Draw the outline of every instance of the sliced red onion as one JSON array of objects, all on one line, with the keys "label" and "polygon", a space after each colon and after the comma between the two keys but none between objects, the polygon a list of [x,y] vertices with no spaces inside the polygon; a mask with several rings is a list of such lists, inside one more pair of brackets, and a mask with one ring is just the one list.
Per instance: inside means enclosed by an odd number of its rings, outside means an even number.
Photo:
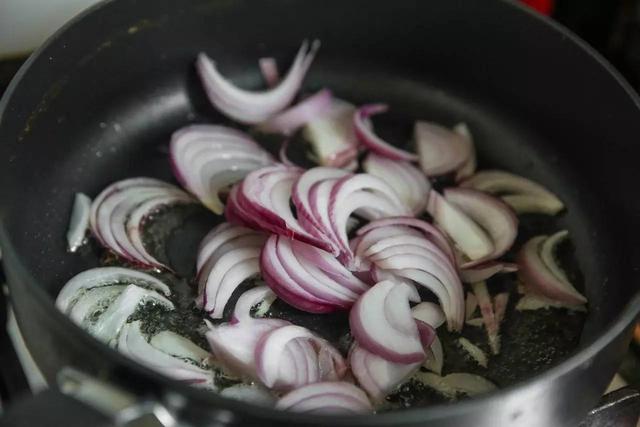
[{"label": "sliced red onion", "polygon": [[474,221],[459,208],[448,201],[435,191],[431,191],[429,197],[427,206],[427,210],[437,224],[454,242],[457,247],[471,260],[485,259],[492,254],[495,248],[489,235]]},{"label": "sliced red onion", "polygon": [[[376,275],[380,275],[381,271],[385,271],[393,277],[412,280],[427,288],[437,296],[442,306],[447,319],[448,325],[452,330],[460,330],[464,321],[464,293],[453,262],[442,249],[439,245],[445,246],[451,252],[450,248],[440,233],[430,224],[414,219],[408,220],[398,219],[376,222],[364,227],[362,238],[356,246],[356,254],[358,258],[364,258],[376,266]],[[363,263],[355,262],[356,266]]]},{"label": "sliced red onion", "polygon": [[550,299],[571,305],[585,304],[588,300],[576,290],[558,265],[554,257],[554,253],[558,244],[568,236],[567,231],[561,231],[551,236],[537,236],[529,240],[521,249],[517,257],[517,263],[519,267],[519,276],[529,290]]},{"label": "sliced red onion", "polygon": [[258,60],[260,70],[265,81],[269,87],[276,87],[280,80],[280,75],[277,64],[275,58],[271,57],[265,57]]},{"label": "sliced red onion", "polygon": [[169,355],[151,345],[141,332],[141,321],[135,321],[123,326],[122,331],[118,340],[118,350],[132,359],[162,374],[198,387],[211,388],[215,388],[213,384],[213,372],[200,368],[194,364],[176,357]]},{"label": "sliced red onion", "polygon": [[146,288],[157,291],[166,296],[171,294],[170,288],[164,283],[149,274],[125,268],[115,267],[98,267],[81,272],[72,278],[63,286],[56,299],[56,306],[61,311],[67,313],[84,293],[91,289],[105,286],[134,284]]},{"label": "sliced red onion", "polygon": [[98,311],[102,311],[120,295],[127,285],[108,285],[88,289],[81,294],[75,301],[67,313],[73,322],[84,328],[88,327],[92,322],[92,318],[96,315]]},{"label": "sliced red onion", "polygon": [[219,391],[220,396],[231,399],[266,407],[273,407],[276,402],[276,398],[265,388],[256,384],[236,384]]},{"label": "sliced red onion", "polygon": [[526,213],[539,213],[551,215],[555,215],[564,209],[564,205],[560,199],[554,194],[539,184],[526,178],[508,172],[497,170],[486,170],[478,172],[459,184],[463,187],[472,188],[499,196],[519,214]]},{"label": "sliced red onion", "polygon": [[431,184],[423,173],[410,163],[405,161],[398,161],[387,158],[374,153],[369,153],[363,162],[363,168],[365,172],[380,178],[389,184],[403,201],[412,211],[416,215],[422,213],[426,207],[428,194],[431,188]]},{"label": "sliced red onion", "polygon": [[257,129],[266,133],[280,133],[286,135],[291,135],[297,130],[318,117],[320,117],[327,113],[331,107],[332,99],[331,91],[324,89],[308,97],[292,107],[270,118],[258,126]]},{"label": "sliced red onion", "polygon": [[276,165],[263,168],[250,173],[242,182],[238,188],[236,198],[233,202],[234,206],[232,218],[227,217],[231,222],[235,222],[237,214],[243,224],[260,230],[283,235],[328,250],[332,249],[330,244],[306,230],[294,215],[290,203],[293,184],[301,175],[301,169],[293,168],[280,165]]},{"label": "sliced red onion", "polygon": [[277,409],[313,414],[326,414],[328,415],[370,413],[374,411],[371,404],[365,393],[359,388],[352,384],[345,382],[321,382],[307,385],[290,392],[279,400],[276,405]]},{"label": "sliced red onion", "polygon": [[444,324],[446,320],[444,313],[441,308],[437,304],[430,302],[422,302],[412,307],[412,316],[416,319],[428,324],[434,328],[437,328]]},{"label": "sliced red onion", "polygon": [[484,321],[482,317],[478,317],[476,318],[472,318],[465,321],[465,324],[470,326],[477,327],[479,328],[484,327]]},{"label": "sliced red onion", "polygon": [[227,116],[241,123],[250,124],[260,123],[282,110],[289,105],[297,93],[320,45],[319,41],[315,41],[310,45],[305,41],[298,52],[291,67],[286,75],[277,86],[266,91],[258,92],[246,91],[235,86],[218,72],[216,63],[205,54],[200,52],[196,61],[196,69],[209,99],[216,108]]},{"label": "sliced red onion", "polygon": [[418,161],[418,155],[408,152],[392,145],[382,139],[376,135],[372,127],[368,121],[371,116],[383,113],[388,110],[388,106],[384,104],[368,104],[357,109],[353,117],[354,127],[356,135],[359,141],[372,152],[393,160],[408,161]]},{"label": "sliced red onion", "polygon": [[498,294],[494,297],[494,313],[498,324],[501,324],[505,316],[510,294],[507,291],[502,293]]},{"label": "sliced red onion", "polygon": [[421,168],[424,173],[428,176],[438,176],[462,170],[462,176],[468,172],[464,168],[469,169],[473,167],[473,144],[470,138],[436,124],[422,121],[416,121],[414,128],[414,138]]},{"label": "sliced red onion", "polygon": [[264,246],[261,257],[261,269],[265,280],[277,295],[290,305],[304,311],[320,313],[350,308],[359,296],[368,289],[367,285],[356,277],[327,252],[313,246],[300,242],[290,240],[282,236],[272,235]]},{"label": "sliced red onion", "polygon": [[[445,316],[441,308],[436,304],[429,302],[422,302],[412,308],[412,314],[414,318],[423,322],[435,329],[445,323]],[[444,362],[444,357],[442,345],[437,335],[435,335],[429,348],[431,352],[427,352],[427,356],[422,365],[425,368],[440,374],[442,370]]]},{"label": "sliced red onion", "polygon": [[111,343],[115,340],[130,316],[134,314],[141,304],[150,301],[160,304],[171,310],[175,309],[173,303],[156,291],[145,289],[135,285],[129,285],[121,293],[89,328],[88,330],[92,335],[106,343]]},{"label": "sliced red onion", "polygon": [[222,318],[225,306],[238,286],[251,277],[260,274],[260,253],[266,239],[266,235],[240,226],[223,224],[217,227],[208,234],[203,241],[198,258],[200,266],[198,273],[199,293],[195,304],[204,309],[211,318],[217,319]]},{"label": "sliced red onion", "polygon": [[102,244],[116,254],[130,261],[146,267],[163,268],[168,268],[149,253],[142,244],[141,231],[143,221],[151,214],[162,206],[183,203],[190,203],[194,201],[187,193],[172,185],[150,178],[131,178],[112,184],[102,191],[92,204],[90,221],[93,232]]},{"label": "sliced red onion", "polygon": [[481,349],[466,338],[461,336],[457,341],[458,345],[471,356],[472,359],[480,366],[484,368],[488,368],[488,360],[487,356],[482,349]]},{"label": "sliced red onion", "polygon": [[549,299],[535,294],[527,293],[517,302],[515,309],[521,311],[544,309],[553,308],[561,308],[573,311],[578,311],[585,312],[586,308],[584,304],[572,305]]},{"label": "sliced red onion", "polygon": [[495,385],[483,377],[477,375],[465,373],[453,373],[442,377],[438,375],[426,372],[418,372],[415,377],[419,381],[443,395],[452,399],[456,399],[458,394],[461,393],[471,397],[490,392],[498,389]]},{"label": "sliced red onion", "polygon": [[[238,300],[230,323],[213,326],[209,324],[209,330],[206,335],[212,350],[217,360],[234,375],[251,380],[259,380],[256,363],[255,352],[261,339],[270,332],[282,327],[292,325],[288,322],[280,319],[254,318],[250,316],[251,308],[272,299],[273,293],[265,285],[245,292]],[[294,387],[308,382],[320,380],[321,372],[320,351],[314,348],[310,341],[292,341],[282,354],[281,367],[278,371],[279,381],[283,388]]]},{"label": "sliced red onion", "polygon": [[280,319],[257,319],[250,316],[250,309],[265,300],[272,299],[273,293],[267,286],[260,286],[251,289],[242,294],[237,302],[230,322],[214,326],[209,324],[209,329],[206,336],[215,357],[227,370],[236,375],[254,380],[257,379],[254,355],[254,351],[259,340],[265,333],[291,323]]},{"label": "sliced red onion", "polygon": [[[488,233],[493,243],[494,249],[490,254],[486,255],[484,259],[495,259],[503,255],[513,244],[517,235],[518,223],[518,219],[510,207],[498,199],[487,194],[473,189],[453,188],[449,188],[444,191],[444,196],[447,201],[458,208],[474,221]],[[471,263],[468,262],[466,266],[478,264],[480,260],[476,259]]]},{"label": "sliced red onion", "polygon": [[455,178],[456,182],[460,181],[467,178],[475,173],[477,165],[476,152],[472,135],[468,127],[465,123],[460,123],[453,127],[453,131],[464,138],[469,147],[469,157],[463,165],[457,170]]},{"label": "sliced red onion", "polygon": [[[455,265],[455,256],[452,248],[446,237],[442,233],[439,229],[430,224],[425,221],[409,217],[391,217],[373,221],[359,229],[357,234],[363,236],[374,229],[392,226],[405,226],[410,228],[410,230],[416,229],[422,233],[425,238],[437,246],[437,248],[445,254],[451,263]],[[409,234],[406,230],[404,233]],[[361,243],[365,244],[365,240]],[[368,244],[364,246],[370,247]]]},{"label": "sliced red onion", "polygon": [[86,233],[89,226],[90,213],[91,209],[91,199],[83,193],[76,193],[75,196],[66,237],[67,237],[68,248],[69,252],[76,252],[86,241]]},{"label": "sliced red onion", "polygon": [[235,129],[217,125],[190,125],[175,132],[172,136],[170,146],[170,158],[174,174],[180,183],[193,194],[208,208],[216,214],[222,214],[224,207],[219,194],[228,187],[244,178],[250,172],[270,164],[274,163],[273,157],[246,134]]},{"label": "sliced red onion", "polygon": [[308,170],[300,176],[294,185],[292,192],[292,200],[296,208],[298,220],[303,227],[311,234],[320,239],[330,242],[330,252],[337,256],[340,252],[340,249],[333,231],[329,215],[330,194],[334,184],[337,180],[346,176],[351,176],[348,172],[337,168],[321,167],[317,167]]},{"label": "sliced red onion", "polygon": [[392,274],[397,278],[404,278],[423,286],[433,292],[438,298],[446,315],[448,328],[453,331],[460,331],[464,322],[464,297],[461,285],[458,279],[453,276],[447,277],[442,269],[438,270],[439,265],[437,261],[423,256],[407,255],[398,255],[385,259],[383,263],[378,263],[379,267],[384,269]]},{"label": "sliced red onion", "polygon": [[210,355],[209,352],[203,349],[190,340],[181,335],[169,330],[165,330],[157,333],[150,338],[150,344],[155,348],[171,356],[184,359],[188,359],[200,365],[206,364]]},{"label": "sliced red onion", "polygon": [[430,347],[430,352],[427,352],[427,357],[421,366],[426,369],[441,375],[444,364],[444,356],[443,347],[441,342],[438,336],[436,334]]},{"label": "sliced red onion", "polygon": [[368,174],[357,174],[339,179],[333,186],[330,196],[328,212],[333,232],[342,251],[342,258],[348,262],[353,259],[353,253],[350,251],[346,227],[349,216],[356,211],[363,208],[368,210],[368,220],[399,216],[410,216],[410,210],[399,198],[393,189],[381,179]]},{"label": "sliced red onion", "polygon": [[471,319],[476,310],[478,306],[478,302],[476,297],[474,293],[472,292],[468,292],[467,295],[465,302],[465,320],[467,320]]},{"label": "sliced red onion", "polygon": [[[368,229],[362,234],[360,233],[369,226],[366,225],[357,231],[357,236],[350,240],[350,247],[354,255],[354,259],[350,267],[353,270],[358,272],[373,273],[371,270],[375,268],[371,263],[367,256],[374,256],[378,252],[368,251],[373,247],[377,245],[377,243],[381,241],[385,243],[384,249],[392,245],[396,245],[396,238],[400,238],[405,243],[409,238],[426,246],[431,246],[431,242],[423,243],[424,237],[419,231],[402,225],[394,225],[390,224],[383,227],[379,227]],[[376,221],[369,224],[378,223]]]},{"label": "sliced red onion", "polygon": [[280,163],[284,164],[285,166],[294,167],[298,167],[294,162],[290,160],[287,154],[288,146],[289,148],[290,141],[289,139],[285,139],[282,143],[278,152],[278,156]]},{"label": "sliced red onion", "polygon": [[384,281],[378,283],[361,296],[351,310],[349,317],[351,332],[357,342],[368,351],[394,363],[421,363],[425,358],[425,353],[420,338],[418,328],[413,318],[409,304],[410,301],[419,302],[420,298],[414,287],[406,284],[389,281]]},{"label": "sliced red onion", "polygon": [[202,270],[204,266],[209,260],[213,258],[217,259],[228,250],[227,244],[249,236],[262,236],[262,234],[251,229],[226,222],[223,222],[215,227],[204,237],[199,246],[197,256],[196,269],[198,273]]},{"label": "sliced red onion", "polygon": [[366,350],[356,342],[352,347],[349,353],[349,362],[352,372],[358,383],[367,393],[374,403],[380,403],[384,401],[385,397],[401,384],[420,368],[420,363],[412,363],[408,364],[396,363],[391,362]]},{"label": "sliced red onion", "polygon": [[488,261],[483,263],[466,268],[460,269],[460,276],[463,282],[468,283],[473,283],[487,280],[497,274],[504,273],[510,273],[517,272],[518,268],[517,264],[494,261]]},{"label": "sliced red onion", "polygon": [[495,315],[493,303],[487,289],[485,282],[480,282],[471,284],[478,303],[487,334],[489,345],[493,354],[499,354],[500,350],[499,322]]},{"label": "sliced red onion", "polygon": [[[338,351],[327,341],[314,335],[311,331],[297,325],[288,325],[268,332],[261,337],[255,349],[255,358],[258,377],[268,388],[285,389],[296,388],[309,383],[326,380],[337,380],[343,378],[347,369],[346,363]],[[324,364],[330,368],[319,373],[319,366],[317,362],[308,366],[311,370],[298,369],[294,384],[283,381],[282,371],[293,367],[282,362],[286,360],[285,355],[287,350],[293,353],[299,353],[293,357],[299,357],[307,360],[309,356],[303,352],[304,346],[293,347],[289,344],[295,341],[307,341],[315,347],[318,355],[322,352],[328,352],[330,363]]]},{"label": "sliced red onion", "polygon": [[265,304],[268,308],[275,300],[275,295],[269,287],[265,286],[258,286],[245,292],[238,298],[232,315],[230,323],[234,324],[241,322],[246,323],[256,319],[250,316],[251,309],[255,307],[260,308]]},{"label": "sliced red onion", "polygon": [[354,129],[353,118],[355,107],[351,104],[337,98],[333,98],[328,110],[314,120],[307,123],[303,131],[303,135],[310,143],[317,161],[320,165],[353,170],[352,164],[357,167],[356,159],[358,152],[357,147],[358,143]]}]

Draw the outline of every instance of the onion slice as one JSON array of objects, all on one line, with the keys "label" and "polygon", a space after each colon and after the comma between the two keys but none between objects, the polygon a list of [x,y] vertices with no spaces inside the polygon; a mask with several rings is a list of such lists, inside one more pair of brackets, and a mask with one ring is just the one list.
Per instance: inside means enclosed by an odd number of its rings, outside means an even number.
[{"label": "onion slice", "polygon": [[283,235],[328,250],[332,249],[331,244],[313,234],[304,228],[292,211],[291,202],[292,188],[295,182],[302,174],[300,169],[279,165],[275,165],[256,170],[248,175],[237,188],[237,193],[230,194],[229,201],[233,206],[231,218],[227,211],[227,219],[231,222],[239,222],[243,225],[260,230]]},{"label": "onion slice", "polygon": [[400,199],[393,189],[381,179],[368,174],[357,174],[339,179],[332,187],[329,200],[328,213],[329,220],[337,243],[341,249],[341,259],[348,264],[354,258],[350,248],[347,235],[347,222],[352,213],[361,209],[367,209],[368,219],[376,219],[399,216],[410,216],[410,209]]},{"label": "onion slice", "polygon": [[93,233],[104,246],[120,257],[145,267],[160,268],[168,268],[148,252],[143,245],[141,235],[144,222],[151,214],[161,207],[181,203],[191,203],[195,201],[186,193],[173,185],[151,178],[129,178],[112,184],[103,190],[93,202],[91,208],[90,223]]},{"label": "onion slice", "polygon": [[470,260],[484,260],[494,252],[495,248],[490,236],[481,227],[459,208],[453,204],[449,202],[436,191],[431,191],[429,197],[427,206],[427,210],[433,218],[435,222],[454,242],[458,249],[462,251]]},{"label": "onion slice", "polygon": [[519,214],[526,213],[538,213],[551,215],[555,215],[564,209],[564,204],[557,196],[541,185],[524,177],[513,174],[505,171],[495,170],[484,170],[477,173],[469,178],[462,181],[459,186],[475,189],[499,196]]},{"label": "onion slice", "polygon": [[374,265],[376,278],[381,280],[380,274],[400,281],[411,280],[427,288],[437,296],[443,308],[449,328],[453,330],[461,330],[464,320],[464,293],[454,265],[452,252],[446,240],[437,229],[425,222],[415,219],[405,219],[399,218],[375,221],[359,230],[359,241],[354,244],[356,257],[354,264],[357,269],[370,268],[369,263]]},{"label": "onion slice", "polygon": [[413,286],[391,281],[383,281],[378,283],[366,292],[355,304],[350,313],[349,320],[352,334],[357,342],[366,350],[391,362],[404,364],[421,363],[425,358],[425,353],[421,342],[419,333],[409,305],[410,301],[419,302],[419,296]]},{"label": "onion slice", "polygon": [[365,172],[380,178],[389,184],[394,190],[405,204],[412,210],[413,214],[417,215],[423,212],[426,207],[427,197],[431,188],[431,184],[422,172],[410,163],[405,161],[400,161],[394,160],[384,157],[372,152],[368,154],[363,162],[362,166]]},{"label": "onion slice", "polygon": [[456,399],[458,394],[464,394],[472,397],[478,395],[490,392],[498,389],[495,385],[483,377],[477,375],[465,373],[453,373],[443,377],[427,372],[418,372],[415,377],[420,382],[449,398]]},{"label": "onion slice", "polygon": [[489,261],[469,267],[460,270],[460,276],[463,282],[470,283],[485,281],[497,274],[504,273],[510,273],[517,272],[518,268],[517,264],[493,261]]},{"label": "onion slice", "polygon": [[534,293],[556,301],[570,305],[586,304],[587,300],[583,295],[579,293],[569,281],[554,257],[554,253],[558,244],[569,236],[566,231],[561,231],[551,236],[536,236],[525,243],[518,254],[517,261],[519,268],[519,276],[527,288]]},{"label": "onion slice", "polygon": [[172,302],[157,292],[139,287],[135,285],[129,285],[120,294],[108,307],[88,330],[92,335],[106,343],[111,344],[115,340],[130,316],[134,314],[141,304],[150,301],[160,304],[168,309],[173,310],[174,306]]},{"label": "onion slice", "polygon": [[[424,173],[428,176],[438,176],[461,170],[463,176],[474,167],[474,151],[473,144],[470,138],[436,124],[422,121],[417,121],[414,126],[414,138],[421,168]],[[468,170],[462,169],[466,167]]]},{"label": "onion slice", "polygon": [[370,104],[362,106],[356,110],[353,117],[354,127],[356,135],[359,141],[372,152],[384,157],[394,160],[407,161],[418,161],[418,155],[408,152],[392,145],[377,136],[370,125],[369,120],[371,116],[383,113],[388,110],[388,106],[384,104]]},{"label": "onion slice", "polygon": [[260,263],[264,279],[278,296],[290,305],[304,311],[316,313],[321,313],[350,308],[360,295],[367,290],[368,286],[344,267],[329,253],[313,246],[301,242],[293,241],[282,236],[272,235],[268,240],[262,251]]},{"label": "onion slice", "polygon": [[500,322],[497,318],[494,311],[494,305],[488,292],[485,282],[478,282],[471,285],[477,299],[480,310],[487,334],[489,345],[493,354],[499,354],[501,342],[500,344],[499,328]]},{"label": "onion slice", "polygon": [[220,196],[225,189],[243,178],[252,171],[274,163],[272,156],[255,142],[249,135],[235,129],[217,125],[190,125],[175,132],[172,136],[170,146],[170,160],[175,177],[185,188],[193,194],[208,208],[216,214],[222,214],[224,206]]},{"label": "onion slice", "polygon": [[278,84],[280,80],[280,75],[277,64],[275,58],[271,57],[265,57],[258,60],[259,67],[263,77],[267,85],[272,88]]},{"label": "onion slice", "polygon": [[194,364],[168,354],[158,349],[149,343],[142,333],[140,321],[135,321],[124,326],[120,335],[117,347],[119,351],[134,360],[164,375],[195,386],[207,388],[216,388],[213,384],[213,372],[200,368]]},{"label": "onion slice", "polygon": [[317,161],[319,165],[354,170],[357,166],[356,158],[358,153],[357,147],[358,143],[354,129],[353,118],[355,108],[352,104],[334,97],[329,107],[323,114],[308,122],[303,130],[303,135],[310,143]]},{"label": "onion slice", "polygon": [[181,335],[169,330],[165,330],[157,333],[150,338],[150,344],[157,349],[171,356],[189,360],[200,365],[207,364],[210,354],[190,340]]},{"label": "onion slice", "polygon": [[[287,325],[268,332],[261,337],[255,348],[254,352],[258,377],[266,387],[283,390],[298,387],[308,383],[326,380],[333,381],[343,378],[347,369],[346,363],[338,351],[327,341],[318,337],[305,328],[294,325]],[[300,365],[292,366],[283,362],[287,350],[293,354],[293,358],[307,359],[307,369],[300,369]],[[293,368],[297,370],[293,384],[283,381],[282,371]],[[295,341],[309,342],[316,349],[310,353],[306,351],[304,345],[292,346]],[[319,359],[323,360],[322,365]]]},{"label": "onion slice", "polygon": [[464,138],[469,148],[469,156],[465,163],[457,170],[455,177],[456,182],[463,180],[474,174],[477,166],[476,153],[472,135],[468,127],[465,123],[460,123],[453,127],[453,131]]},{"label": "onion slice", "polygon": [[345,382],[321,382],[304,386],[290,392],[279,400],[276,405],[276,409],[286,410],[297,412],[314,414],[352,414],[369,413],[373,411],[370,401],[364,392],[359,388],[352,384]]},{"label": "onion slice", "polygon": [[511,208],[500,200],[482,192],[473,189],[449,188],[444,191],[444,196],[447,201],[455,206],[486,231],[492,240],[493,248],[492,252],[483,257],[464,264],[463,268],[468,266],[475,265],[482,261],[498,258],[504,254],[513,244],[517,235],[518,224],[518,220]]},{"label": "onion slice", "polygon": [[356,342],[350,350],[348,358],[352,373],[357,380],[359,385],[365,390],[374,403],[379,403],[383,402],[386,396],[418,370],[420,366],[419,362],[410,364],[394,363],[387,360],[368,351],[358,344]]},{"label": "onion slice", "polygon": [[484,368],[488,368],[488,360],[487,356],[482,349],[481,349],[466,338],[461,336],[457,341],[458,345],[469,354],[474,361],[480,366]]},{"label": "onion slice", "polygon": [[297,130],[318,117],[320,117],[327,113],[331,107],[332,99],[331,91],[324,89],[304,99],[294,106],[268,119],[256,127],[259,131],[267,133],[278,133],[290,136]]},{"label": "onion slice", "polygon": [[289,105],[297,93],[320,45],[319,41],[314,41],[310,47],[306,40],[299,50],[289,71],[278,85],[266,91],[258,92],[253,92],[241,89],[235,86],[228,80],[220,74],[216,63],[203,53],[199,54],[196,61],[196,69],[210,102],[220,111],[227,116],[241,123],[248,124],[254,124],[262,122],[282,110]]},{"label": "onion slice", "polygon": [[[441,308],[436,304],[429,302],[422,302],[412,308],[412,314],[414,318],[423,322],[435,329],[442,325],[446,321],[445,316]],[[435,335],[431,344],[425,360],[421,366],[436,373],[441,374],[444,363],[444,356],[442,344],[437,335]]]},{"label": "onion slice", "polygon": [[154,290],[166,296],[171,294],[170,288],[164,283],[149,274],[130,269],[118,267],[98,267],[81,272],[72,278],[63,286],[56,299],[56,306],[61,311],[67,313],[84,293],[91,289],[105,286],[134,284],[147,289]]},{"label": "onion slice", "polygon": [[468,292],[467,295],[465,302],[465,320],[467,320],[471,319],[476,310],[478,306],[478,302],[476,297],[474,293],[472,292]]},{"label": "onion slice", "polygon": [[198,257],[198,281],[199,285],[196,305],[204,309],[211,318],[217,319],[222,318],[225,306],[238,286],[251,277],[260,274],[259,259],[260,253],[266,239],[264,234],[240,226],[224,223],[213,229],[202,241]]},{"label": "onion slice", "polygon": [[416,319],[428,324],[435,329],[439,327],[446,322],[445,314],[438,305],[431,302],[422,302],[412,307],[412,316]]},{"label": "onion slice", "polygon": [[86,234],[89,224],[91,205],[91,199],[86,195],[82,193],[76,193],[75,196],[69,223],[67,234],[68,251],[74,253],[86,242]]},{"label": "onion slice", "polygon": [[567,309],[573,311],[580,311],[585,312],[586,308],[584,304],[572,305],[549,299],[535,294],[528,293],[522,296],[516,305],[515,309],[519,311],[536,310],[541,309],[558,308]]},{"label": "onion slice", "polygon": [[373,221],[357,230],[357,236],[363,236],[373,229],[392,226],[405,226],[418,231],[428,240],[432,242],[445,254],[453,265],[455,262],[455,254],[449,242],[439,229],[427,222],[419,219],[408,217],[389,217]]}]

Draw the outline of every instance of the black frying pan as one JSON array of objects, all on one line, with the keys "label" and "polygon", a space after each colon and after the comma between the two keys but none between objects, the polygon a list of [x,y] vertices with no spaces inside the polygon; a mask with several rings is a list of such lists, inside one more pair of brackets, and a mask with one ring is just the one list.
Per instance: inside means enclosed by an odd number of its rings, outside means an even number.
[{"label": "black frying pan", "polygon": [[[637,293],[640,273],[640,199],[635,195],[640,176],[636,160],[640,154],[634,139],[640,134],[640,110],[636,97],[625,82],[598,55],[566,31],[510,2],[445,0],[387,2],[375,0],[327,1],[249,0],[119,0],[104,3],[74,21],[31,57],[18,74],[0,104],[0,185],[2,197],[0,235],[14,307],[29,349],[51,383],[62,367],[72,366],[177,410],[180,419],[203,425],[422,425],[438,426],[483,425],[561,426],[574,424],[597,402],[623,356],[640,303]],[[64,239],[73,194],[79,190],[93,195],[113,180],[136,175],[150,175],[171,180],[166,158],[156,147],[166,145],[170,132],[191,121],[221,121],[203,97],[192,66],[196,54],[204,49],[221,64],[223,71],[248,88],[260,85],[255,59],[272,53],[285,64],[302,39],[311,37],[322,39],[323,48],[306,82],[310,89],[325,85],[352,101],[378,100],[389,102],[399,117],[429,119],[447,124],[465,120],[474,130],[482,165],[511,169],[541,182],[558,193],[569,208],[558,224],[570,230],[591,308],[576,353],[558,365],[529,380],[476,400],[355,418],[323,418],[276,412],[220,398],[165,379],[119,355],[84,333],[55,309],[51,299],[70,276],[99,262],[96,257],[67,255]]]}]

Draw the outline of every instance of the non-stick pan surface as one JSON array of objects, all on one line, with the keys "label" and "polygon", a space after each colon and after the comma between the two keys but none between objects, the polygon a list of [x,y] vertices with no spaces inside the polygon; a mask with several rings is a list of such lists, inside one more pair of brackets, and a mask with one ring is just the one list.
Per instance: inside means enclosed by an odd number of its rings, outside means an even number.
[{"label": "non-stick pan surface", "polygon": [[[628,328],[636,314],[640,251],[635,239],[639,234],[640,201],[635,195],[640,176],[636,163],[640,150],[633,142],[640,133],[640,113],[635,95],[599,57],[566,32],[510,3],[499,1],[468,2],[447,0],[415,2],[354,1],[300,2],[277,0],[254,2],[240,0],[196,1],[123,0],[107,2],[67,27],[28,61],[0,104],[0,136],[1,236],[7,271],[19,321],[28,344],[49,380],[64,365],[74,365],[90,372],[129,385],[139,391],[161,395],[169,388],[189,397],[187,417],[224,418],[230,423],[262,418],[279,425],[285,423],[322,424],[326,419],[284,415],[228,401],[162,379],[96,342],[53,309],[52,298],[72,274],[98,264],[96,256],[66,254],[64,237],[74,192],[96,195],[108,183],[125,177],[146,175],[172,181],[165,150],[170,132],[190,122],[225,122],[204,98],[192,66],[196,54],[204,50],[217,60],[223,72],[244,87],[260,87],[256,58],[275,54],[280,64],[287,64],[302,39],[319,38],[322,49],[307,79],[305,90],[329,87],[338,95],[355,102],[384,101],[393,106],[389,121],[395,135],[408,135],[412,119],[424,118],[451,125],[464,120],[473,129],[481,165],[512,170],[542,182],[561,196],[569,209],[556,226],[570,229],[591,306],[577,355],[535,379],[487,397],[455,405],[412,410],[357,420],[364,425],[414,424],[457,425],[473,420],[473,425],[558,425],[578,419],[594,404],[617,366],[628,338]],[[194,252],[198,236],[211,224],[205,219],[172,240],[174,261],[186,264],[190,261],[180,254]],[[331,424],[357,425],[356,420],[334,419]]]}]

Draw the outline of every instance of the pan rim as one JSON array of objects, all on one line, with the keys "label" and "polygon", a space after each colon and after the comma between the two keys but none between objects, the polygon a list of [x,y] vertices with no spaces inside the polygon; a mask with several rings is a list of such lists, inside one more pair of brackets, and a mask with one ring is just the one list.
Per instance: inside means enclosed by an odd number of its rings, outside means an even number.
[{"label": "pan rim", "polygon": [[[625,307],[597,338],[558,364],[530,378],[488,394],[453,404],[441,404],[371,415],[345,416],[312,416],[319,423],[330,421],[334,425],[363,425],[382,426],[400,422],[401,424],[447,418],[476,411],[480,408],[503,404],[505,399],[519,393],[525,394],[554,379],[567,374],[586,365],[611,342],[630,328],[640,313],[640,289]],[[68,331],[94,352],[100,351],[119,365],[124,365],[150,383],[156,383],[180,392],[197,402],[211,407],[212,411],[223,410],[248,412],[250,416],[277,421],[286,420],[308,425],[310,419],[308,415],[279,411],[225,398],[217,394],[200,390],[163,376],[119,353],[84,331],[56,308],[51,297],[47,294],[21,260],[13,245],[2,217],[0,217],[0,243],[5,257],[9,256],[14,264],[11,269],[29,283],[29,291],[52,319],[67,325]],[[609,62],[593,48],[567,28],[549,18],[536,13],[514,0],[499,0],[500,2],[537,21],[551,30],[560,33],[602,67],[624,91],[640,112],[640,99],[631,86]],[[0,125],[17,88],[35,61],[67,31],[86,17],[99,12],[119,0],[102,0],[77,15],[52,35],[42,46],[32,53],[15,75],[0,101]],[[8,284],[10,288],[17,285]]]}]

